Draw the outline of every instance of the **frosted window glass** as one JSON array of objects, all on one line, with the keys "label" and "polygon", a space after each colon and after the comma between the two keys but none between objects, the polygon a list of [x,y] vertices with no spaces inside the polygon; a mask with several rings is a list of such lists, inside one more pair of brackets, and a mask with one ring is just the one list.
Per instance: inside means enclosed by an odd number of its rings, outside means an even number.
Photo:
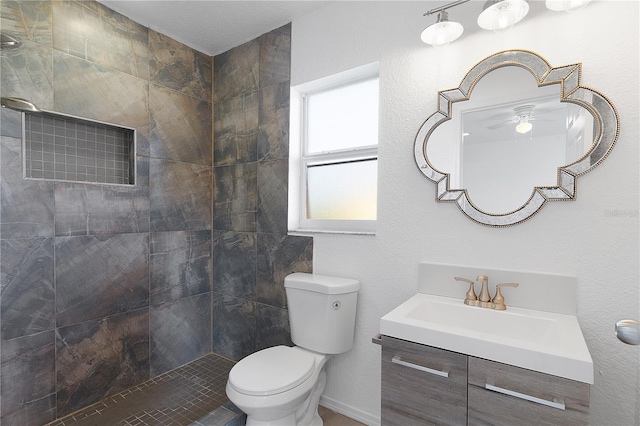
[{"label": "frosted window glass", "polygon": [[360,220],[376,220],[377,194],[377,159],[307,167],[307,219]]},{"label": "frosted window glass", "polygon": [[307,153],[313,153],[322,152],[360,147],[373,145],[377,145],[378,135],[378,80],[374,79],[357,83],[315,94],[308,95],[307,102]]}]

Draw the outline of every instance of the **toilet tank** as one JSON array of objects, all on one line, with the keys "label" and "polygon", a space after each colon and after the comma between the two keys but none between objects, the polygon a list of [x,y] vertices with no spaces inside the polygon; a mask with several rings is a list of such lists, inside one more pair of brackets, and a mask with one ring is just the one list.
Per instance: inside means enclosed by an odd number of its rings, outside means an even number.
[{"label": "toilet tank", "polygon": [[300,273],[294,273],[285,277],[285,288],[287,299],[292,340],[297,346],[324,354],[336,354],[346,352],[352,348],[354,335],[357,295],[360,285],[359,280],[314,274]]}]

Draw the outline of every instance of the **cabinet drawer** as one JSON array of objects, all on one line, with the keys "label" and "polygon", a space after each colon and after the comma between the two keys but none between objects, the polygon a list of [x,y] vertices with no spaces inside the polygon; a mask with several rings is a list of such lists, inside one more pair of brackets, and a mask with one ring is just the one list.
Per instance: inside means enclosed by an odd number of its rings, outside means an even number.
[{"label": "cabinet drawer", "polygon": [[409,342],[383,335],[382,340],[382,425],[397,425],[402,426],[436,424],[457,425],[465,425],[467,413],[467,356],[460,354]]},{"label": "cabinet drawer", "polygon": [[515,424],[556,425],[574,425],[587,424],[589,407],[589,385],[587,384],[478,358],[469,357],[469,425],[511,425]]}]

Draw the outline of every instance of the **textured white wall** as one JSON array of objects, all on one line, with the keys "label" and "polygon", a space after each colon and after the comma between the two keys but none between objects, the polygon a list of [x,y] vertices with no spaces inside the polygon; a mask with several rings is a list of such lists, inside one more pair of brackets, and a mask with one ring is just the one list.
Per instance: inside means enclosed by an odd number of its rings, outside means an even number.
[{"label": "textured white wall", "polygon": [[[433,20],[421,16],[431,5],[427,2],[335,2],[293,22],[292,51],[292,84],[299,84],[370,62],[380,61],[381,106],[380,110],[378,235],[374,236],[322,235],[314,237],[314,272],[361,279],[355,347],[350,352],[336,357],[328,364],[329,381],[323,401],[373,424],[380,411],[380,349],[370,341],[378,331],[379,318],[416,292],[418,263],[422,261],[567,274],[578,276],[578,317],[595,365],[595,381],[591,395],[591,424],[631,425],[640,423],[640,347],[622,345],[613,334],[614,321],[627,317],[640,319],[639,298],[639,81],[639,2],[595,2],[578,13],[555,13],[545,10],[524,20],[507,33],[474,32],[443,49],[433,49],[419,42],[420,31]],[[536,217],[515,227],[495,229],[478,225],[461,214],[453,204],[436,204],[434,185],[420,174],[413,160],[413,139],[421,123],[436,110],[436,91],[456,87],[469,68],[490,54],[513,47],[538,52],[554,66],[583,62],[583,83],[606,94],[617,107],[622,125],[618,144],[604,164],[578,180],[578,201],[549,203]],[[472,1],[467,9],[482,7]],[[463,13],[466,6],[459,6],[455,13]]]}]

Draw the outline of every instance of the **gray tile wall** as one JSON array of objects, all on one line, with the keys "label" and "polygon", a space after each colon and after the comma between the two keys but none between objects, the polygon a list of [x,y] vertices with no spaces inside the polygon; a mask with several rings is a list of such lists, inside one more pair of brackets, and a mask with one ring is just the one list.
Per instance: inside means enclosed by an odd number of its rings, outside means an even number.
[{"label": "gray tile wall", "polygon": [[287,25],[214,57],[214,200],[213,243],[214,255],[213,294],[213,351],[229,358],[238,360],[260,349],[280,344],[291,344],[284,281],[285,276],[293,272],[312,272],[312,238],[287,236],[287,203],[290,57],[291,27]]},{"label": "gray tile wall", "polygon": [[1,95],[27,98],[45,109],[137,129],[137,177],[135,187],[27,180],[22,179],[21,126],[20,114],[2,108],[0,158],[0,422],[4,425],[40,425],[210,352],[212,335],[212,200],[213,196],[212,127],[212,58],[144,27],[92,1],[0,1],[1,28],[24,42],[20,49],[0,53]]},{"label": "gray tile wall", "polygon": [[[212,68],[212,59],[165,36],[141,26],[93,1],[1,1],[1,27],[23,41],[21,49],[1,53],[2,96],[22,96],[49,110],[137,129],[137,185],[130,187],[22,180],[20,114],[4,109],[0,113],[0,421],[7,425],[42,424],[212,351],[237,360],[259,349],[278,344],[291,344],[283,277],[292,272],[312,271],[312,239],[286,235],[290,43],[289,24],[216,57]],[[212,73],[216,80],[215,103],[212,98]]]}]

